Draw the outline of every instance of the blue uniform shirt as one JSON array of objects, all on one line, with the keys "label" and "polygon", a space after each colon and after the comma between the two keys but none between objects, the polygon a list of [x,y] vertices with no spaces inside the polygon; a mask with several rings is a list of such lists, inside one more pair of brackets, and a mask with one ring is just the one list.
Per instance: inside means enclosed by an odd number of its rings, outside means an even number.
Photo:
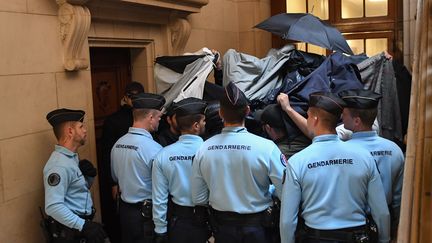
[{"label": "blue uniform shirt", "polygon": [[89,189],[87,183],[78,166],[78,154],[71,151],[59,145],[55,145],[55,150],[51,155],[45,166],[43,171],[44,177],[45,199],[45,209],[46,213],[62,224],[70,228],[81,230],[85,222],[85,221],[77,215],[91,215],[93,205]]},{"label": "blue uniform shirt", "polygon": [[301,215],[304,219],[307,226],[315,229],[326,230],[339,229],[365,225],[366,218],[365,205],[370,205],[372,215],[377,224],[379,231],[380,242],[388,242],[389,238],[390,223],[388,208],[385,202],[385,195],[376,165],[372,157],[366,150],[343,142],[335,135],[322,135],[314,138],[312,144],[290,158],[287,166],[285,180],[283,186],[280,224],[281,240],[285,243],[294,243],[294,234],[296,227],[299,210],[301,204]]},{"label": "blue uniform shirt", "polygon": [[401,198],[404,166],[404,156],[400,148],[393,142],[378,135],[376,131],[369,131],[365,132],[354,132],[351,140],[346,141],[354,146],[360,146],[366,149],[374,158],[377,164],[384,188],[386,194],[387,204],[391,206],[395,210],[399,211]]},{"label": "blue uniform shirt", "polygon": [[154,141],[150,133],[144,129],[130,127],[128,133],[121,137],[114,145],[111,152],[111,170],[113,181],[118,182],[121,193],[121,198],[124,202],[131,203],[141,202],[152,197],[152,182],[151,178],[152,162],[153,158],[162,147]]},{"label": "blue uniform shirt", "polygon": [[191,196],[190,183],[190,179],[192,172],[192,160],[196,152],[203,142],[202,138],[196,135],[182,135],[177,142],[162,149],[155,158],[153,164],[152,178],[153,184],[153,218],[155,225],[155,231],[158,233],[165,233],[167,230],[167,224],[166,215],[167,211],[168,195],[172,195],[172,201],[177,204],[183,206],[194,206]]},{"label": "blue uniform shirt", "polygon": [[269,190],[270,184],[273,183],[278,197],[281,195],[281,182],[284,168],[286,164],[286,160],[276,145],[271,141],[247,132],[246,128],[242,127],[227,127],[223,129],[221,134],[216,135],[205,141],[198,151],[193,161],[193,172],[191,184],[192,192],[192,199],[195,205],[210,204],[215,210],[234,212],[245,214],[255,213],[263,211],[272,204],[271,192]]}]

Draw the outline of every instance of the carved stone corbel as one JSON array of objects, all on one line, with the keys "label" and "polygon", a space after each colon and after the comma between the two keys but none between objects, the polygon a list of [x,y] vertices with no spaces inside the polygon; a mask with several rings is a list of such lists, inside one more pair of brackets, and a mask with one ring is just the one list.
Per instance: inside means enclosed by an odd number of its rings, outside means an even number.
[{"label": "carved stone corbel", "polygon": [[57,4],[59,5],[58,16],[60,24],[60,36],[63,44],[64,56],[64,68],[69,71],[79,70],[88,68],[89,62],[87,56],[83,56],[84,51],[83,47],[87,39],[91,21],[91,15],[89,9],[84,5],[88,0],[56,0]]},{"label": "carved stone corbel", "polygon": [[172,51],[174,55],[179,55],[183,54],[185,46],[186,46],[188,40],[191,33],[191,26],[187,19],[181,18],[172,18],[169,25],[171,40]]}]

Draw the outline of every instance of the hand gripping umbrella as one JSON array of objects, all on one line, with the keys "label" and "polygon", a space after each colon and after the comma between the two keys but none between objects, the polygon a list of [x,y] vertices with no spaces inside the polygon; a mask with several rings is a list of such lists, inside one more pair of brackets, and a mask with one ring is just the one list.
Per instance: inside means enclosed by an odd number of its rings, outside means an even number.
[{"label": "hand gripping umbrella", "polygon": [[284,39],[286,39],[304,42],[320,46],[330,50],[337,51],[348,54],[353,55],[353,52],[340,32],[334,27],[324,22],[314,15],[306,13],[282,13],[269,18],[254,27],[265,30],[280,36]]}]

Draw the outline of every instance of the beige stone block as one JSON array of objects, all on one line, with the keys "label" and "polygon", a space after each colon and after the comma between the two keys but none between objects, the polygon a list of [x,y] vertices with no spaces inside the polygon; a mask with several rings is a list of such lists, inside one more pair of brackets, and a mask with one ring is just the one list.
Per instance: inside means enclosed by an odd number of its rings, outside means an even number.
[{"label": "beige stone block", "polygon": [[59,35],[58,20],[56,16],[42,15],[20,14],[4,12],[0,12],[0,34],[2,41],[0,47],[0,52],[4,58],[0,58],[0,75],[17,74],[40,73],[54,72],[63,70],[63,55]]},{"label": "beige stone block", "polygon": [[249,31],[247,32],[240,32],[239,35],[239,41],[241,44],[239,48],[239,51],[242,52],[255,56],[256,56],[256,50],[255,35],[253,31]]},{"label": "beige stone block", "polygon": [[30,193],[28,193],[20,197],[0,205],[0,213],[1,217],[0,224],[0,242],[7,243],[38,243],[45,242],[42,233],[39,223],[41,217],[39,211],[39,206],[44,207],[44,194],[42,190],[37,190]]},{"label": "beige stone block", "polygon": [[[3,187],[4,189],[3,182],[3,175],[2,177],[3,171],[1,165],[0,168],[0,204],[4,202],[4,192]],[[0,166],[1,164],[1,153],[0,155]]]},{"label": "beige stone block", "polygon": [[47,113],[57,107],[56,86],[54,78],[54,74],[35,74],[33,75],[0,76],[0,85],[1,83],[0,95],[2,102],[0,102],[0,109],[3,113],[2,117],[0,120],[0,126],[4,129],[0,129],[0,139],[3,139],[40,131],[50,129],[50,126],[45,117]]},{"label": "beige stone block", "polygon": [[21,12],[23,13],[27,11],[27,5],[26,1],[28,0],[16,0],[12,1],[0,1],[0,10],[1,12],[5,11],[10,12]]},{"label": "beige stone block", "polygon": [[257,24],[263,21],[271,16],[271,6],[270,2],[264,1],[260,1],[262,2],[257,3],[255,10],[256,10],[255,20],[256,24]]},{"label": "beige stone block", "polygon": [[223,17],[224,5],[225,1],[223,0],[220,0],[216,1],[209,1],[209,3],[201,9],[201,12],[196,14],[191,14],[189,17],[190,20],[192,25],[192,28],[203,29],[222,30],[223,28],[223,23],[221,18]]},{"label": "beige stone block", "polygon": [[36,133],[0,141],[0,153],[2,157],[1,163],[2,171],[2,175],[4,186],[4,200],[7,201],[23,196],[34,191],[43,189],[43,168],[50,155],[54,148],[56,142],[53,131],[49,130],[41,133]]},{"label": "beige stone block", "polygon": [[207,32],[205,30],[193,29],[192,28],[191,34],[185,47],[185,52],[194,52],[201,48],[206,46],[210,48],[214,48],[216,47],[207,46],[205,33]]},{"label": "beige stone block", "polygon": [[94,32],[96,37],[98,37],[111,38],[115,36],[114,31],[114,26],[112,22],[110,21],[105,21],[103,22],[95,22],[93,23],[94,27]]},{"label": "beige stone block", "polygon": [[28,11],[29,13],[42,14],[53,15],[57,15],[58,7],[56,1],[50,0],[27,0]]},{"label": "beige stone block", "polygon": [[72,109],[83,109],[86,113],[86,119],[93,120],[93,103],[92,96],[91,75],[89,70],[83,70],[85,71],[71,72],[66,72],[56,73],[55,77],[57,85],[58,101],[58,108],[62,107]]},{"label": "beige stone block", "polygon": [[254,32],[256,44],[256,53],[255,55],[260,58],[264,58],[272,46],[271,39],[271,34],[267,32],[263,31],[256,30]]},{"label": "beige stone block", "polygon": [[238,16],[239,30],[240,32],[251,31],[253,28],[257,23],[255,19],[256,11],[255,9],[256,3],[247,1],[249,2],[239,2],[238,5]]},{"label": "beige stone block", "polygon": [[220,31],[212,31],[208,30],[210,31],[206,31],[206,39],[207,47],[210,47],[219,51],[222,55],[229,49],[238,49],[239,45],[238,33],[236,32]]},{"label": "beige stone block", "polygon": [[223,17],[222,19],[218,19],[218,21],[223,23],[223,30],[227,31],[236,32],[239,30],[239,21],[243,21],[240,18],[239,20],[237,4],[230,1],[225,1],[225,3],[223,6]]},{"label": "beige stone block", "polygon": [[120,23],[115,23],[114,26],[114,37],[117,38],[133,38],[134,34],[134,28],[130,24]]}]

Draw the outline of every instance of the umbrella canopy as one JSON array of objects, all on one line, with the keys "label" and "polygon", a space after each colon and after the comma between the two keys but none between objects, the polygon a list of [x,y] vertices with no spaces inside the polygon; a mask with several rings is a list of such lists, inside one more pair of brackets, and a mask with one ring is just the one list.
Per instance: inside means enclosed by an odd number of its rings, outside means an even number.
[{"label": "umbrella canopy", "polygon": [[353,52],[340,32],[334,27],[324,22],[315,16],[307,13],[283,13],[271,17],[255,26],[257,28],[265,30],[280,36],[285,39],[300,41],[320,46],[330,50],[339,51],[348,54],[353,55]]}]

